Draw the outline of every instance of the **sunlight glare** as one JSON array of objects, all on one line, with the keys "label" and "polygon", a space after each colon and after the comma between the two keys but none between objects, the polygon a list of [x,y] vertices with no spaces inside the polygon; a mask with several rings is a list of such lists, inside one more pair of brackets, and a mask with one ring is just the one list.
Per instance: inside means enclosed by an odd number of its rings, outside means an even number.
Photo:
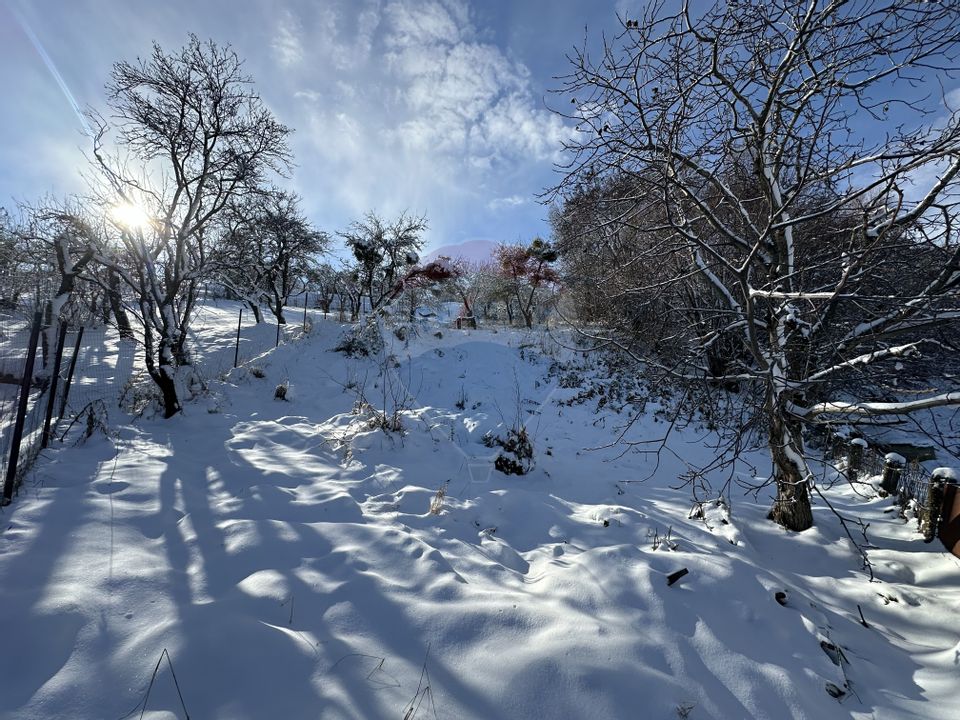
[{"label": "sunlight glare", "polygon": [[111,208],[111,218],[118,224],[127,229],[134,230],[145,230],[151,226],[151,220],[147,212],[141,207],[132,203],[124,202],[116,205]]}]

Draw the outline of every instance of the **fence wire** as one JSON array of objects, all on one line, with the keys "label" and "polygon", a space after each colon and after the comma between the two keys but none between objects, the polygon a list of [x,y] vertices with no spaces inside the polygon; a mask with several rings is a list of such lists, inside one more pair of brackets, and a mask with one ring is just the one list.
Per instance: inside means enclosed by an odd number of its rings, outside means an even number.
[{"label": "fence wire", "polygon": [[[147,375],[142,345],[134,340],[122,340],[114,327],[102,324],[68,328],[64,336],[62,360],[54,383],[53,370],[56,348],[50,345],[43,351],[42,332],[32,369],[26,367],[31,326],[31,308],[0,308],[0,484],[6,476],[10,458],[22,377],[31,377],[16,476],[21,480],[41,450],[47,413],[52,413],[48,442],[63,441],[67,432],[77,421],[88,429],[109,427],[114,414],[136,410],[136,396],[145,387],[152,390],[152,382]],[[300,336],[313,317],[319,317],[320,311],[314,307],[290,306],[285,309],[286,324],[279,324],[272,315],[266,313],[258,323],[251,309],[238,302],[213,300],[200,307],[192,322],[187,345],[193,372],[203,380],[209,381],[222,376],[236,366],[252,365],[276,346]]]}]

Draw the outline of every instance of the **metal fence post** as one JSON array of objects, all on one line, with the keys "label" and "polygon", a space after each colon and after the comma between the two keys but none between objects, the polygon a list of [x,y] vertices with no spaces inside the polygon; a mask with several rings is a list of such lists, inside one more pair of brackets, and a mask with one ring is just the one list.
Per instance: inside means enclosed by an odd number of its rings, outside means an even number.
[{"label": "metal fence post", "polygon": [[41,439],[41,450],[47,447],[50,439],[51,429],[51,423],[53,415],[60,370],[63,354],[65,340],[68,327],[67,323],[61,322],[58,334],[54,363],[50,381],[48,402]]},{"label": "metal fence post", "polygon": [[303,331],[306,332],[307,326],[307,309],[308,305],[309,293],[305,291],[304,301],[303,324]]},{"label": "metal fence post", "polygon": [[74,350],[64,388],[64,392],[61,401],[58,413],[58,421],[62,418],[66,410],[69,393],[74,375],[84,332],[84,326],[80,326],[75,344]]},{"label": "metal fence post", "polygon": [[234,364],[234,368],[236,368],[238,364],[239,348],[240,333],[242,321],[243,309],[241,306],[239,314],[236,338],[236,344]]},{"label": "metal fence post", "polygon": [[12,435],[9,461],[0,505],[5,506],[10,504],[13,494],[17,475],[20,446],[22,438],[24,424],[33,376],[33,370],[42,319],[42,313],[38,310],[34,316],[33,324],[31,330],[26,361],[21,380],[20,393],[16,417]]}]

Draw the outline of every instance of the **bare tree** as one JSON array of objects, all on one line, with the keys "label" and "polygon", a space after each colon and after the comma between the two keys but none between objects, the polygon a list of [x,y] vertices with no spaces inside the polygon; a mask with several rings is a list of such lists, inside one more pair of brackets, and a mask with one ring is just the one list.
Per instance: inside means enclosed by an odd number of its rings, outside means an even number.
[{"label": "bare tree", "polygon": [[[802,428],[830,416],[899,413],[960,402],[956,389],[944,388],[919,398],[877,402],[869,397],[848,397],[857,388],[846,381],[939,346],[938,332],[960,317],[960,244],[957,232],[957,179],[960,168],[960,118],[955,110],[929,103],[929,91],[958,65],[960,5],[902,0],[745,0],[718,4],[698,14],[685,3],[677,14],[668,13],[666,3],[652,3],[639,19],[622,19],[622,31],[594,58],[585,49],[574,54],[564,89],[580,132],[569,145],[570,161],[557,193],[568,200],[600,182],[608,187],[607,212],[596,214],[593,237],[617,243],[627,234],[635,252],[628,261],[658,269],[620,290],[650,311],[656,303],[674,319],[672,348],[683,348],[675,364],[647,354],[676,380],[691,383],[735,383],[758,400],[757,414],[764,424],[777,494],[771,517],[789,529],[804,530],[813,524],[810,500],[811,474],[804,452]],[[893,257],[917,259],[896,280],[890,271]],[[719,342],[730,345],[721,364],[708,357]],[[696,303],[701,321],[683,323]]]},{"label": "bare tree", "polygon": [[201,281],[207,269],[213,222],[233,198],[256,191],[269,171],[282,172],[290,162],[286,141],[289,130],[270,113],[252,87],[252,80],[243,73],[241,61],[231,48],[192,37],[183,49],[168,54],[156,43],[148,59],[116,63],[106,90],[121,152],[111,156],[104,146],[110,129],[101,117],[94,148],[95,166],[103,182],[98,189],[100,199],[108,206],[123,257],[104,246],[98,259],[112,268],[136,298],[148,372],[162,393],[166,418],[180,411],[176,370],[187,361],[186,332]]},{"label": "bare tree", "polygon": [[17,239],[8,213],[5,208],[0,207],[0,306],[15,307],[20,293],[15,271],[19,263],[19,249]]},{"label": "bare tree", "polygon": [[55,346],[56,328],[65,307],[70,301],[75,291],[78,279],[93,260],[103,239],[94,221],[84,215],[80,203],[76,201],[59,201],[51,198],[35,206],[22,206],[25,221],[19,231],[22,240],[25,244],[34,248],[33,253],[46,256],[52,269],[53,286],[49,295],[42,303],[42,367],[47,370],[50,353]]},{"label": "bare tree", "polygon": [[[500,275],[506,286],[507,294],[514,299],[527,327],[533,328],[535,303],[539,291],[559,281],[559,276],[552,265],[558,258],[556,250],[540,238],[535,238],[528,246],[499,244],[494,252]],[[511,314],[508,300],[508,316]]]},{"label": "bare tree", "polygon": [[356,259],[355,271],[356,281],[363,295],[369,302],[369,310],[371,314],[393,300],[392,294],[398,281],[419,263],[419,252],[423,244],[422,234],[427,228],[426,218],[411,216],[403,213],[393,221],[387,221],[371,211],[363,220],[354,222],[347,230],[339,233]]},{"label": "bare tree", "polygon": [[228,226],[216,251],[219,277],[232,289],[246,300],[260,321],[259,301],[263,300],[280,325],[286,323],[283,310],[291,295],[305,288],[308,276],[319,256],[327,250],[330,238],[324,233],[313,229],[299,207],[300,197],[287,191],[272,189],[267,192],[246,197],[228,213]]},{"label": "bare tree", "polygon": [[308,288],[317,294],[317,303],[323,312],[325,316],[329,314],[334,301],[338,296],[338,285],[340,278],[336,269],[327,262],[321,262],[310,268],[308,272]]},{"label": "bare tree", "polygon": [[454,296],[461,302],[463,318],[470,319],[476,324],[478,309],[489,283],[489,276],[495,272],[494,268],[488,263],[473,262],[461,257],[450,261],[456,271],[455,276],[440,289],[445,294]]}]

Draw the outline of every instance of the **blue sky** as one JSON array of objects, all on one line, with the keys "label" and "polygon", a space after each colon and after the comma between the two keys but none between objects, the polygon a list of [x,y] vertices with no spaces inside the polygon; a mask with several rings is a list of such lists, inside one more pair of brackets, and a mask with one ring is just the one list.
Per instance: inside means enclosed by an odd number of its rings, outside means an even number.
[{"label": "blue sky", "polygon": [[567,71],[566,53],[583,39],[586,24],[592,35],[616,26],[616,14],[630,4],[555,0],[472,2],[461,0],[279,0],[275,2],[171,0],[0,0],[0,85],[5,96],[0,149],[0,205],[10,208],[16,200],[34,200],[43,195],[83,192],[84,152],[90,147],[69,96],[81,107],[104,108],[103,88],[113,62],[146,56],[154,39],[172,51],[183,45],[189,32],[234,46],[262,96],[281,121],[296,130],[291,142],[297,166],[287,184],[301,194],[310,217],[320,228],[334,232],[371,209],[390,216],[404,210],[426,214],[430,222],[427,248],[477,239],[512,241],[547,232],[546,210],[534,197],[554,180],[553,166],[568,127],[546,107],[558,82],[552,78]]}]

